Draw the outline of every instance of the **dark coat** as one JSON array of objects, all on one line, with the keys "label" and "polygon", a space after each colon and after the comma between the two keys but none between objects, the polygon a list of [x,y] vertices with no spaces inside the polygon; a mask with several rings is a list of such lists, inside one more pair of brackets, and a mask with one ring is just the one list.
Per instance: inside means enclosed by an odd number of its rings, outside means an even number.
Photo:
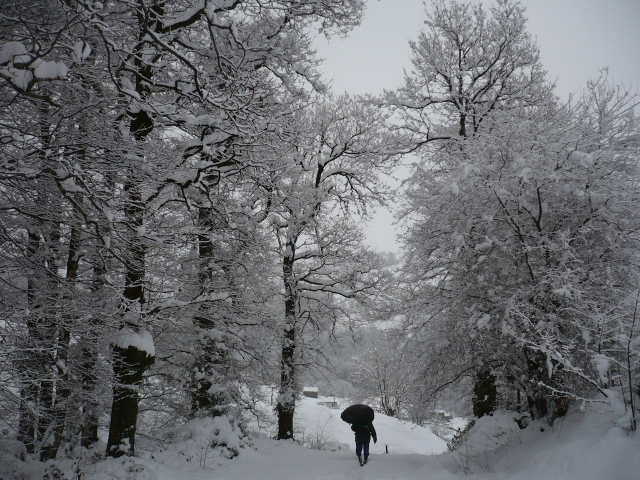
[{"label": "dark coat", "polygon": [[351,430],[355,432],[355,439],[356,443],[370,443],[371,436],[375,442],[373,443],[377,442],[377,435],[374,427],[372,423],[366,424],[355,424],[351,426]]}]

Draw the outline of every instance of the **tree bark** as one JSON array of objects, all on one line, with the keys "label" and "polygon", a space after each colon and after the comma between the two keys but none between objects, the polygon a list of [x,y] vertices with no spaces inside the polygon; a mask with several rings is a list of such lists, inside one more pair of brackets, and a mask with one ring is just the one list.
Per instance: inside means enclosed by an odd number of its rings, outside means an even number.
[{"label": "tree bark", "polygon": [[475,417],[479,418],[483,416],[492,414],[496,408],[497,392],[496,383],[495,385],[496,377],[487,369],[482,369],[477,374],[473,392],[473,413]]},{"label": "tree bark", "polygon": [[[133,346],[122,348],[112,345],[114,381],[112,408],[107,454],[113,457],[134,454],[139,401],[137,390],[142,383],[144,372],[153,362],[153,357]],[[144,226],[145,206],[140,190],[142,186],[135,183],[135,171],[131,171],[132,177],[127,180],[124,187],[125,194],[129,194],[123,211],[131,232],[129,256],[125,266],[125,285],[121,307],[123,314],[122,328],[128,328],[137,333],[142,328],[137,317],[135,321],[126,318],[132,314],[139,317],[145,302],[144,289],[147,248],[139,233]],[[139,36],[134,63],[137,74],[135,78],[135,90],[142,100],[149,96],[153,72],[151,64],[143,62],[145,48],[149,48],[145,41],[147,22],[162,14],[162,4],[154,4],[150,11],[152,16],[146,20],[139,16]],[[153,130],[154,126],[153,120],[149,113],[142,108],[126,111],[130,120],[129,131],[137,144],[142,144]]]},{"label": "tree bark", "polygon": [[[214,385],[213,379],[220,377],[227,361],[225,352],[216,347],[216,341],[207,334],[217,327],[209,312],[210,306],[203,304],[199,308],[198,314],[194,319],[195,326],[203,333],[199,342],[195,360],[194,371],[191,381],[191,413],[194,417],[198,412],[204,412],[210,416],[218,416],[224,413],[228,405],[229,400],[223,389],[216,389],[213,393],[211,389]],[[198,236],[199,276],[199,285],[202,292],[210,291],[213,279],[213,271],[210,263],[215,260],[214,245],[210,237],[213,229],[212,208],[200,207],[198,214],[200,232]]]},{"label": "tree bark", "polygon": [[81,363],[82,372],[81,376],[82,394],[81,441],[81,446],[88,449],[93,447],[98,441],[99,417],[99,405],[95,398],[96,381],[95,370],[97,366],[98,352],[93,338],[85,338],[81,353],[82,358]]},{"label": "tree bark", "polygon": [[[135,452],[135,438],[139,404],[138,388],[142,383],[142,379],[146,370],[153,362],[153,356],[133,346],[122,348],[117,345],[112,345],[114,381],[111,420],[106,453],[114,458],[126,454],[132,456]],[[139,236],[131,236],[130,253],[126,266],[125,285],[122,304],[123,318],[121,329],[129,329],[136,333],[140,331],[139,316],[145,302],[143,285],[145,278],[146,247]],[[128,204],[125,208],[125,215],[129,220],[129,224],[134,231],[140,228],[144,225],[144,212],[140,195],[135,186],[129,184],[125,187],[131,194]]]},{"label": "tree bark", "polygon": [[153,363],[153,357],[133,346],[124,349],[114,345],[113,350],[113,367],[115,382],[113,389],[113,398],[111,419],[107,449],[107,454],[115,458],[125,455],[132,455],[135,451],[135,443],[139,405],[138,388],[141,384],[145,370]]},{"label": "tree bark", "polygon": [[291,241],[287,247],[287,253],[283,260],[283,276],[285,291],[285,322],[281,356],[280,375],[280,386],[277,406],[278,422],[278,439],[293,439],[293,423],[297,390],[295,374],[296,326],[296,318],[297,296],[293,271],[295,247]]}]

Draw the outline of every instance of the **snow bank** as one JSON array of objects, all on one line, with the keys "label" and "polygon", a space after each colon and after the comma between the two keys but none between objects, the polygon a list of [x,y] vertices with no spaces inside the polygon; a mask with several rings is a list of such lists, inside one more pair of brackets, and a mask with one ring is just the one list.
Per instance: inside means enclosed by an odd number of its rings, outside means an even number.
[{"label": "snow bank", "polygon": [[511,412],[496,412],[493,416],[481,417],[470,430],[467,439],[458,446],[457,450],[443,456],[443,465],[453,473],[470,475],[474,478],[521,480],[624,480],[634,478],[640,470],[640,436],[615,425],[619,414],[609,405],[597,404],[584,411],[574,406],[566,417],[557,419],[552,428],[543,420],[532,421],[525,429],[520,429],[514,419],[518,415]]}]

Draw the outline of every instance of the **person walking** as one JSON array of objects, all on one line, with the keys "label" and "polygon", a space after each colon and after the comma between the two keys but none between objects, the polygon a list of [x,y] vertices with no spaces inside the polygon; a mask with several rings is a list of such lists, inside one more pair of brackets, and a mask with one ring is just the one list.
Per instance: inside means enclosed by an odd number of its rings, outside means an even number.
[{"label": "person walking", "polygon": [[355,423],[350,427],[355,434],[356,452],[360,465],[362,466],[368,462],[370,439],[373,438],[374,444],[377,442],[377,436],[376,431],[372,423],[370,422],[365,424]]}]

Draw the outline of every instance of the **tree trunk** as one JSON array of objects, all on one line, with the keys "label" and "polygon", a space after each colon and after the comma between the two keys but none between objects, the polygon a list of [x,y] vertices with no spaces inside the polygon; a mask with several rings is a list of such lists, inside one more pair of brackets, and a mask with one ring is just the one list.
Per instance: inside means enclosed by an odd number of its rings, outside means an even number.
[{"label": "tree trunk", "polygon": [[48,289],[55,288],[52,281],[47,281],[45,287],[49,293],[44,300],[43,316],[38,327],[38,347],[42,350],[39,355],[41,375],[40,382],[38,432],[40,442],[43,449],[49,448],[53,440],[53,433],[55,412],[54,408],[55,394],[57,383],[57,369],[56,360],[59,336],[57,328],[54,310],[56,292]]},{"label": "tree trunk", "polygon": [[278,439],[293,439],[293,424],[296,398],[298,391],[295,378],[296,320],[297,297],[293,270],[295,247],[290,243],[287,248],[288,252],[283,261],[283,277],[285,289],[285,322],[281,356],[279,397],[277,404],[278,426]]},{"label": "tree trunk", "polygon": [[35,449],[37,418],[36,410],[37,406],[37,399],[38,389],[36,381],[33,375],[29,375],[23,371],[23,385],[20,391],[19,420],[18,431],[18,440],[24,444],[28,453],[34,453]]},{"label": "tree trunk", "polygon": [[81,376],[82,394],[81,439],[81,446],[88,449],[93,447],[98,440],[99,418],[99,405],[95,397],[95,391],[97,383],[95,370],[97,366],[98,352],[93,338],[84,338],[85,345],[82,347],[81,354],[82,358],[81,363],[82,372]]},{"label": "tree trunk", "polygon": [[[133,346],[122,347],[112,345],[114,381],[111,418],[107,454],[114,457],[134,454],[139,398],[137,393],[145,371],[153,363],[153,357]],[[125,285],[121,307],[124,314],[121,330],[125,328],[139,333],[142,328],[139,317],[145,302],[144,287],[147,248],[139,233],[144,226],[145,207],[140,190],[142,186],[136,183],[136,170],[131,170],[131,176],[124,185],[124,192],[128,195],[124,209],[125,217],[131,231],[129,256],[125,266]],[[146,43],[145,19],[139,18],[139,39],[134,63],[137,74],[135,78],[135,90],[142,100],[147,98],[150,93],[153,71],[151,65],[144,62],[143,50],[148,47]],[[142,144],[154,128],[153,120],[149,113],[142,108],[137,108],[126,111],[130,121],[129,130],[138,145]],[[150,14],[161,13],[156,10],[162,5],[154,5]],[[136,316],[135,320],[126,317],[132,315]]]},{"label": "tree trunk", "polygon": [[[112,345],[114,381],[111,418],[107,450],[108,456],[117,457],[127,454],[132,456],[135,452],[135,439],[139,401],[138,390],[146,370],[153,362],[153,356],[133,346],[122,348],[117,345]],[[146,247],[143,239],[134,233],[130,239],[130,255],[126,263],[125,284],[122,303],[123,319],[120,332],[124,335],[137,334],[142,330],[140,319],[142,308],[145,302],[143,285],[145,280]],[[144,210],[139,192],[136,187],[130,183],[124,187],[131,194],[125,209],[125,215],[131,228],[134,232],[144,226]]]},{"label": "tree trunk", "polygon": [[[67,412],[68,402],[71,392],[67,365],[70,333],[67,327],[61,324],[58,336],[58,341],[55,382],[55,403],[52,402],[52,407],[50,413],[50,419],[47,432],[42,434],[44,442],[40,454],[40,461],[43,462],[56,458],[58,449],[61,445],[65,427]],[[43,391],[48,395],[52,395],[52,391],[55,381],[51,381]]]},{"label": "tree trunk", "polygon": [[114,379],[112,411],[107,449],[107,454],[115,458],[125,455],[132,455],[135,451],[135,440],[139,407],[138,388],[142,382],[144,372],[153,362],[153,357],[132,345],[124,349],[113,345],[113,363]]},{"label": "tree trunk", "polygon": [[473,413],[475,417],[479,418],[483,416],[492,414],[496,410],[497,390],[495,383],[496,377],[487,369],[482,369],[477,374],[473,392]]},{"label": "tree trunk", "polygon": [[547,405],[547,401],[546,396],[542,396],[540,392],[536,392],[532,395],[527,397],[529,410],[530,415],[532,419],[537,419],[546,418],[548,412]]},{"label": "tree trunk", "polygon": [[523,351],[526,361],[528,378],[530,384],[527,389],[527,395],[528,409],[532,419],[546,418],[548,413],[547,400],[547,395],[537,386],[537,382],[541,379],[549,382],[546,371],[545,359],[537,352],[525,348]]},{"label": "tree trunk", "polygon": [[[229,401],[224,388],[213,388],[215,379],[224,377],[224,370],[228,360],[226,352],[216,347],[217,340],[209,336],[217,326],[209,313],[210,307],[204,304],[199,307],[198,315],[194,319],[195,325],[202,333],[195,359],[194,372],[191,381],[191,413],[194,417],[199,411],[211,416],[218,416],[223,414],[227,408]],[[202,292],[210,291],[213,278],[213,270],[210,264],[215,259],[214,252],[214,246],[210,237],[213,229],[212,212],[211,208],[200,207],[199,212],[199,222],[200,232],[198,236],[199,276],[199,285]],[[220,387],[220,380],[215,386]]]}]

